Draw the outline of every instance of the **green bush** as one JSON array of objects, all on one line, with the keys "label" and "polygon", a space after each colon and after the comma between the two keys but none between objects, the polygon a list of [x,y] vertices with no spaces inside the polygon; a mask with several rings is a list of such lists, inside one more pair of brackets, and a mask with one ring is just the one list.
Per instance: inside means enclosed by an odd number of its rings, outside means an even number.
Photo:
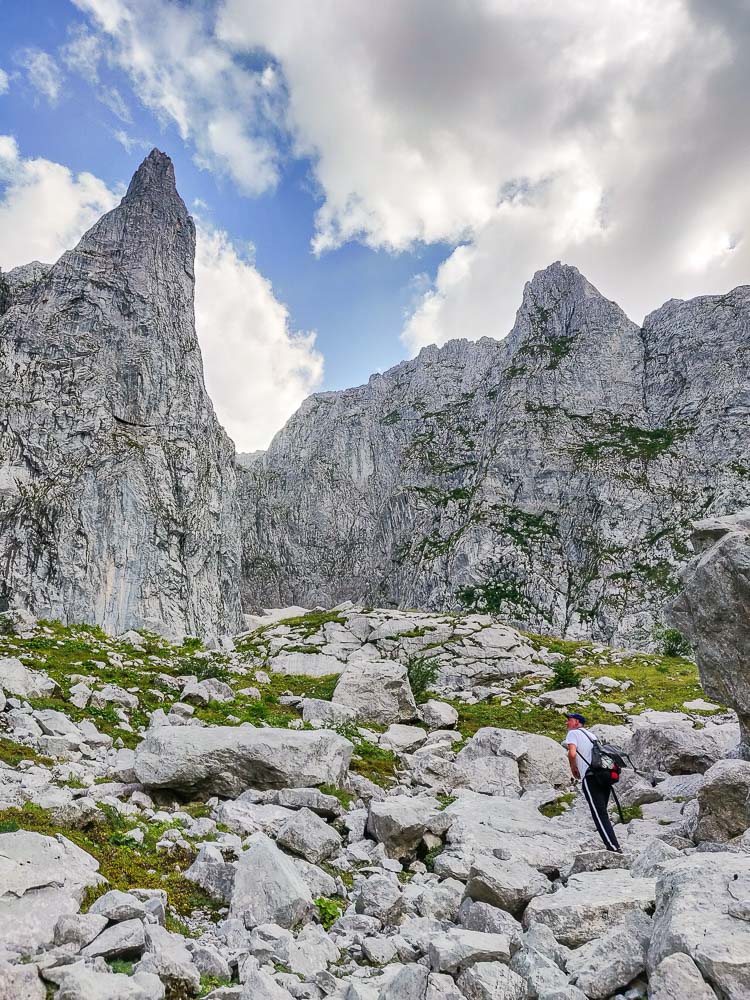
[{"label": "green bush", "polygon": [[339,900],[327,897],[318,897],[315,902],[323,928],[328,931],[335,922],[341,915],[343,908],[343,903]]},{"label": "green bush", "polygon": [[416,703],[420,704],[428,700],[430,690],[434,685],[440,670],[440,662],[436,659],[423,656],[416,656],[409,659],[407,663],[407,672],[410,685]]},{"label": "green bush", "polygon": [[670,657],[688,657],[692,652],[692,648],[690,642],[678,629],[658,624],[653,628],[653,637],[657,644],[662,655]]},{"label": "green bush", "polygon": [[578,687],[582,679],[582,675],[578,672],[573,664],[567,660],[562,660],[552,665],[553,676],[548,686],[548,690],[554,690],[574,687]]}]

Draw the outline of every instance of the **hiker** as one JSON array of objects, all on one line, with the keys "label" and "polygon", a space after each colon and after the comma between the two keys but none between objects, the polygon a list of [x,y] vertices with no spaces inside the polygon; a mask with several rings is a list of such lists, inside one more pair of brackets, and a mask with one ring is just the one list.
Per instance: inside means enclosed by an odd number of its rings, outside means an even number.
[{"label": "hiker", "polygon": [[613,782],[605,769],[590,768],[592,752],[596,739],[585,727],[585,717],[578,713],[566,714],[568,732],[563,743],[567,746],[569,766],[574,779],[580,779],[583,793],[587,801],[597,830],[608,851],[622,853],[608,813],[608,805]]}]

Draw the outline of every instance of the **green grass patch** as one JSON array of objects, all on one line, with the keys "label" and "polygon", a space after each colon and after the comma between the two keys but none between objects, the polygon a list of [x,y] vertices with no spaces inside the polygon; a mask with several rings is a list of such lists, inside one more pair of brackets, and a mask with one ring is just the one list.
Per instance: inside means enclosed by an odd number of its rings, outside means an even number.
[{"label": "green grass patch", "polygon": [[360,740],[357,746],[349,769],[383,787],[387,787],[395,782],[397,758],[393,752],[364,740]]},{"label": "green grass patch", "polygon": [[168,823],[150,823],[144,829],[145,836],[143,845],[136,845],[126,840],[124,834],[136,824],[132,817],[122,817],[112,808],[102,807],[102,817],[81,830],[56,822],[48,811],[27,803],[23,808],[0,810],[0,832],[29,831],[51,836],[61,834],[94,857],[100,863],[100,872],[108,881],[108,885],[89,891],[87,899],[88,905],[103,892],[113,889],[128,891],[133,888],[164,889],[167,893],[169,905],[179,914],[186,916],[196,910],[208,911],[211,915],[217,911],[217,903],[193,883],[184,878],[183,872],[193,861],[192,855],[176,850],[169,852],[156,850],[156,844],[166,830],[175,824]]},{"label": "green grass patch", "polygon": [[328,897],[319,897],[315,899],[315,903],[321,923],[325,930],[328,931],[343,912],[344,901]]},{"label": "green grass patch", "polygon": [[539,807],[539,811],[546,817],[551,818],[562,815],[570,808],[575,799],[574,793],[565,793],[552,802],[543,805]]}]

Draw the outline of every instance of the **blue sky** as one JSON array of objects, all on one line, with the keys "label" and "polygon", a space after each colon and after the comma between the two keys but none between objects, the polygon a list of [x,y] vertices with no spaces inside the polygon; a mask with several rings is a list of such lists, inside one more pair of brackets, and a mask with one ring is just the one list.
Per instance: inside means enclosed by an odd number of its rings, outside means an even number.
[{"label": "blue sky", "polygon": [[[63,95],[52,105],[19,73],[18,85],[10,86],[0,105],[0,131],[14,134],[25,157],[43,157],[64,164],[75,172],[90,171],[114,187],[127,181],[146,151],[138,147],[128,153],[113,135],[119,129],[150,142],[167,152],[174,160],[179,190],[189,207],[199,198],[207,207],[203,213],[238,240],[252,242],[258,269],[272,282],[276,295],[289,309],[292,328],[317,331],[317,346],[326,358],[322,389],[336,389],[362,383],[373,372],[396,364],[407,353],[398,337],[413,296],[412,277],[433,272],[452,247],[446,244],[420,245],[410,252],[389,253],[352,243],[317,257],[311,250],[314,214],[320,199],[309,158],[295,158],[288,150],[281,165],[278,186],[254,198],[243,197],[231,182],[193,164],[191,148],[181,139],[175,124],[161,120],[138,102],[124,73],[115,66],[104,72],[103,81],[116,87],[123,96],[133,120],[125,123],[97,99],[97,88],[73,72],[66,75]],[[31,46],[54,53],[87,18],[67,0],[27,0],[23,3],[2,3],[3,34],[0,43],[0,65],[9,73],[19,69],[13,54]]]},{"label": "blue sky", "polygon": [[376,5],[322,0],[0,0],[0,267],[9,268],[34,255],[52,260],[117,200],[134,169],[153,144],[173,156],[180,191],[197,221],[196,316],[208,386],[220,417],[242,451],[264,446],[310,391],[356,385],[428,344],[456,337],[506,336],[527,279],[554,260],[574,264],[636,321],[667,299],[724,291],[749,280],[750,122],[745,108],[750,81],[750,8],[733,0],[578,0],[562,5],[557,0],[381,1]]}]

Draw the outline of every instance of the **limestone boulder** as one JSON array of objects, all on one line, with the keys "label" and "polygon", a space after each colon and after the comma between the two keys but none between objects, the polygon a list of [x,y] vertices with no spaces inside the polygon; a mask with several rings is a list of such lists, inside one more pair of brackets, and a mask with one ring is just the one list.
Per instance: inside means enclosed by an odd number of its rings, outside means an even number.
[{"label": "limestone boulder", "polygon": [[64,915],[77,913],[86,889],[98,885],[102,880],[98,872],[99,864],[95,859],[62,836],[55,838],[21,830],[16,832],[0,834],[0,948],[23,955],[33,954],[53,945],[56,923]]},{"label": "limestone boulder", "polygon": [[466,887],[466,895],[473,900],[485,902],[507,911],[516,916],[520,915],[528,902],[534,897],[551,891],[552,885],[548,878],[522,860],[501,861],[493,857],[477,857],[470,870],[469,877]]},{"label": "limestone boulder", "polygon": [[652,930],[652,922],[647,914],[638,909],[632,911],[612,926],[600,937],[574,950],[567,961],[567,970],[573,982],[592,1000],[604,1000],[627,986],[637,976],[644,972],[649,941]]},{"label": "limestone boulder", "polygon": [[571,875],[566,886],[554,893],[535,897],[528,905],[523,918],[524,927],[528,928],[539,922],[550,928],[558,941],[570,947],[577,947],[604,935],[614,922],[633,910],[648,911],[654,907],[656,880],[645,878],[632,878],[628,870],[614,869],[597,872],[589,872]]},{"label": "limestone boulder", "polygon": [[282,852],[266,834],[258,833],[250,837],[247,850],[240,856],[236,866],[234,883],[230,906],[230,916],[242,919],[247,928],[251,929],[261,924],[274,923],[284,928],[291,928],[309,917],[313,909],[313,899],[308,886],[297,869],[292,859]]},{"label": "limestone boulder", "polygon": [[390,660],[379,660],[351,659],[338,680],[332,701],[355,710],[358,720],[388,725],[414,719],[417,713],[415,701],[410,687],[406,668],[400,663]]},{"label": "limestone boulder", "polygon": [[654,969],[649,978],[649,1000],[716,1000],[716,995],[713,989],[706,983],[692,958],[684,953],[677,952],[667,957]]},{"label": "limestone boulder", "polygon": [[548,737],[492,727],[486,727],[479,730],[467,743],[456,760],[466,765],[469,761],[490,757],[512,759],[517,765],[520,784],[523,789],[531,788],[536,785],[548,784],[558,788],[567,788],[571,782],[566,753],[561,744]]},{"label": "limestone boulder", "polygon": [[53,693],[57,685],[46,673],[28,668],[17,657],[1,657],[0,662],[0,688],[6,694],[26,699],[44,697]]},{"label": "limestone boulder", "polygon": [[139,781],[149,788],[166,788],[189,795],[220,795],[233,798],[248,788],[268,789],[340,784],[348,768],[353,750],[353,743],[333,732],[324,730],[313,732],[243,726],[233,727],[161,727],[150,731],[136,750],[134,766]]},{"label": "limestone boulder", "polygon": [[690,640],[694,648],[703,688],[708,697],[736,709],[740,724],[743,756],[750,757],[750,664],[747,656],[750,645],[750,509],[733,515],[696,522],[691,540],[696,556],[681,574],[682,591],[672,603],[668,613],[672,621]]},{"label": "limestone boulder", "polygon": [[648,969],[653,972],[669,956],[681,952],[694,960],[703,978],[728,1000],[742,1000],[750,995],[750,922],[742,902],[743,898],[750,900],[750,856],[736,853],[699,853],[690,857],[670,862],[658,879],[654,929],[648,952]]},{"label": "limestone boulder", "polygon": [[367,832],[376,840],[383,845],[388,856],[392,858],[404,858],[415,850],[427,832],[441,837],[451,825],[451,817],[441,806],[437,799],[427,796],[410,797],[406,796],[391,796],[379,801],[374,800],[370,802],[367,824]]},{"label": "limestone boulder", "polygon": [[750,825],[750,760],[720,760],[705,771],[705,780],[697,794],[699,810],[694,836],[696,842],[708,841],[725,842],[741,835]]},{"label": "limestone boulder", "polygon": [[297,811],[280,827],[277,837],[277,843],[288,851],[301,856],[314,865],[329,857],[340,849],[342,842],[340,834],[310,809],[302,808]]},{"label": "limestone boulder", "polygon": [[663,771],[673,775],[703,773],[722,757],[722,748],[714,737],[705,730],[693,729],[690,724],[674,723],[645,723],[637,728],[630,743],[629,752],[637,768],[648,771]]}]

